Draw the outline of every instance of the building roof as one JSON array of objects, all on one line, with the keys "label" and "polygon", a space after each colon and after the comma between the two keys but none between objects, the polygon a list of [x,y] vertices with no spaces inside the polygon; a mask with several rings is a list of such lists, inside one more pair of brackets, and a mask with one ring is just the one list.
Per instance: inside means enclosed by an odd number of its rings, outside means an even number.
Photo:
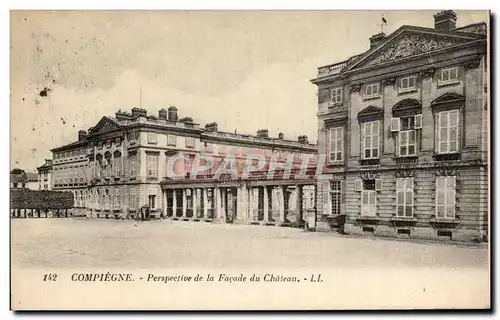
[{"label": "building roof", "polygon": [[85,145],[88,142],[87,139],[81,139],[83,140],[76,141],[62,146],[51,149],[52,152],[57,151],[61,151],[70,149]]},{"label": "building roof", "polygon": [[[460,41],[446,43],[446,46],[453,46],[473,41],[486,39],[486,23],[482,22],[472,24],[449,31],[438,30],[434,28],[406,25],[402,26],[384,38],[378,43],[366,51],[360,54],[354,55],[345,60],[324,66],[318,68],[318,73],[316,78],[311,80],[313,83],[335,76],[347,73],[361,65],[362,67],[366,60],[371,63],[369,66],[373,65],[372,57],[376,54],[380,54],[386,47],[390,49],[392,53],[396,53],[393,42],[403,34],[415,34],[439,36],[441,40],[450,39],[460,39]],[[426,46],[423,53],[439,49]],[[406,58],[403,54],[400,58]],[[385,61],[380,62],[382,65]]]},{"label": "building roof", "polygon": [[27,181],[30,182],[38,181],[38,174],[33,172],[30,172],[26,173],[27,177]]}]

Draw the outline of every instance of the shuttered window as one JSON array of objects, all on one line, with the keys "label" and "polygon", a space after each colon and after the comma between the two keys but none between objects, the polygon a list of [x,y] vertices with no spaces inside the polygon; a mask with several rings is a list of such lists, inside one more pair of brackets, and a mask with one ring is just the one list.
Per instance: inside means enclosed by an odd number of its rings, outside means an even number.
[{"label": "shuttered window", "polygon": [[440,176],[436,178],[436,218],[455,218],[456,200],[456,176]]},{"label": "shuttered window", "polygon": [[398,178],[396,182],[397,186],[396,185],[397,199],[397,211],[396,213],[397,217],[406,217],[410,218],[413,217],[414,193],[414,189],[413,185],[414,181],[413,178]]},{"label": "shuttered window", "polygon": [[459,151],[459,110],[449,110],[437,113],[437,149],[438,153],[455,153]]}]

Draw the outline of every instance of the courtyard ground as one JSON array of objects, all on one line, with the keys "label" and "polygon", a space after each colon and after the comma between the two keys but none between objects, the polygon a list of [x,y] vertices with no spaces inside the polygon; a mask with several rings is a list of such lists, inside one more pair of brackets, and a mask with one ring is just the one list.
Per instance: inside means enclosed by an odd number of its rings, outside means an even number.
[{"label": "courtyard ground", "polygon": [[[214,224],[201,222],[104,220],[78,218],[72,219],[11,219],[12,300],[14,308],[26,310],[73,308],[136,309],[232,309],[344,309],[413,308],[484,308],[490,305],[488,245],[461,245],[437,243],[420,243],[372,238],[347,237],[332,233],[308,232],[299,229],[257,226]],[[71,275],[89,273],[122,272],[133,273],[134,283],[74,282]],[[146,281],[150,274],[157,276],[212,274],[216,281],[197,283],[153,283]],[[221,274],[235,277],[256,275],[297,277],[300,282],[257,282],[231,283],[217,280]],[[48,283],[41,278],[48,273],[58,273],[58,282]],[[311,277],[321,274],[321,283],[310,281]]]},{"label": "courtyard ground", "polygon": [[488,269],[488,251],[486,246],[470,246],[436,243],[419,243],[371,238],[353,238],[331,233],[305,232],[299,229],[241,225],[211,224],[200,222],[185,222],[165,220],[141,222],[122,220],[74,219],[13,219],[11,224],[12,264],[23,268],[38,267],[65,268],[92,267],[174,268],[206,267],[210,268],[229,267],[309,267],[313,265],[319,268],[338,267],[436,267]]}]

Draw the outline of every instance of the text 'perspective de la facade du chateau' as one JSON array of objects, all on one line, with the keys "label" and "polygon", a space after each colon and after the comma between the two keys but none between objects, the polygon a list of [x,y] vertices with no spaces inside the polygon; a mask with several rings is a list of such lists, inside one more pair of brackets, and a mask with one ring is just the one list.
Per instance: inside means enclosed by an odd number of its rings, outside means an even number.
[{"label": "text 'perspective de la facade du chateau'", "polygon": [[316,230],[334,230],[355,235],[476,242],[487,241],[489,200],[488,185],[488,128],[489,124],[487,54],[487,24],[481,22],[457,28],[456,14],[451,9],[434,14],[435,28],[404,25],[389,35],[378,33],[367,40],[367,51],[334,64],[318,68],[318,76],[310,81],[318,88],[318,145],[310,144],[305,134],[292,141],[285,139],[283,133],[271,138],[267,129],[259,129],[255,135],[219,131],[215,122],[200,126],[190,117],[180,118],[176,107],[159,110],[158,117],[141,108],[133,108],[130,113],[119,110],[114,117],[105,116],[93,127],[78,132],[78,141],[52,149],[54,159],[42,167],[46,175],[49,168],[53,190],[73,191],[75,198],[73,213],[99,218],[138,218],[145,209],[149,218],[212,222],[304,227]]}]

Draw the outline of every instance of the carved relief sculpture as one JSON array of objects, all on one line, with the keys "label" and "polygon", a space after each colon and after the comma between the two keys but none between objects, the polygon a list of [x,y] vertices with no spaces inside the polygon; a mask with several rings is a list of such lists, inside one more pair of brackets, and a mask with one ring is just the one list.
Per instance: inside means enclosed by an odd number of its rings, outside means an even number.
[{"label": "carved relief sculpture", "polygon": [[450,46],[455,44],[455,40],[445,38],[439,39],[427,38],[420,35],[414,35],[408,34],[403,36],[401,40],[393,44],[389,44],[387,48],[377,57],[371,61],[367,63],[367,66],[375,65],[410,56],[428,52]]}]

